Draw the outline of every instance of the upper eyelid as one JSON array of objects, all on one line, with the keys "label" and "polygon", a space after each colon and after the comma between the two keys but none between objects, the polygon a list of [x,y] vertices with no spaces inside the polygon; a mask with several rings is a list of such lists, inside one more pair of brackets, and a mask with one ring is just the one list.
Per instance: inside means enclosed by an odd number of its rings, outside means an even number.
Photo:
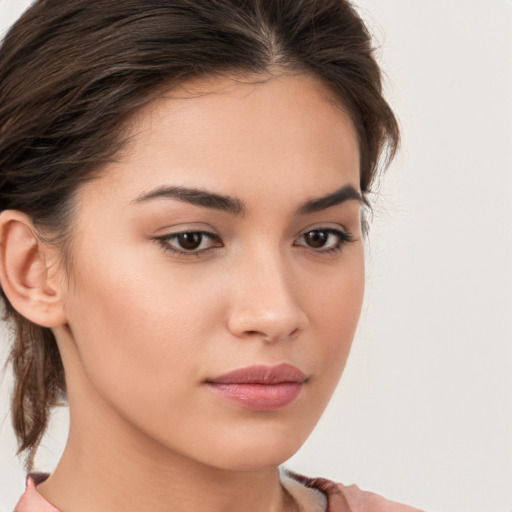
[{"label": "upper eyelid", "polygon": [[204,222],[178,222],[175,224],[160,225],[157,229],[153,230],[153,234],[157,236],[170,236],[179,234],[184,233],[195,233],[197,232],[210,234],[217,234],[217,230],[212,226],[208,223]]},{"label": "upper eyelid", "polygon": [[[309,226],[300,230],[293,238],[298,238],[312,231],[327,231],[335,234],[340,233],[348,236],[352,236],[351,231],[347,228],[339,224],[335,226],[323,224],[317,225]],[[158,239],[170,239],[186,233],[198,233],[213,239],[222,239],[223,237],[213,230],[210,230],[198,228],[183,228],[176,231],[170,232],[155,236]]]},{"label": "upper eyelid", "polygon": [[180,235],[185,234],[195,233],[204,235],[210,237],[218,236],[218,235],[210,231],[208,231],[200,229],[181,229],[181,230],[161,235],[159,235],[159,238],[165,238],[163,237],[169,238],[176,237]]},{"label": "upper eyelid", "polygon": [[175,232],[161,235],[154,237],[158,240],[162,241],[175,239],[181,235],[186,234],[190,234],[192,233],[199,234],[209,239],[214,240],[221,240],[220,236],[214,233],[206,231],[200,230],[183,230]]},{"label": "upper eyelid", "polygon": [[[224,239],[224,235],[219,234],[217,230],[211,226],[203,227],[187,227],[184,222],[185,226],[181,227],[168,226],[167,228],[162,228],[157,231],[163,231],[164,229],[173,230],[159,234],[155,233],[151,238],[161,240],[174,238],[186,233],[198,233],[211,239],[222,240]],[[310,225],[304,228],[294,234],[292,239],[296,239],[312,231],[327,231],[334,234],[338,233],[351,238],[356,238],[353,234],[352,230],[348,228],[344,225],[336,222],[327,222]]]},{"label": "upper eyelid", "polygon": [[187,233],[198,233],[213,237],[215,236],[220,237],[220,235],[216,229],[210,226],[206,225],[194,226],[190,226],[183,222],[183,225],[173,226],[166,226],[158,229],[153,235],[157,238],[178,236]]},{"label": "upper eyelid", "polygon": [[313,231],[321,231],[338,236],[341,243],[349,242],[356,240],[356,239],[349,230],[345,229],[333,228],[314,228],[312,229],[308,229],[303,232],[295,239],[300,238]]},{"label": "upper eyelid", "polygon": [[[169,251],[179,256],[189,257],[194,256],[198,256],[214,249],[225,246],[219,236],[209,232],[196,230],[183,230],[176,232],[154,237],[153,240],[159,244],[165,251]],[[186,234],[187,233],[198,233],[215,242],[220,242],[221,245],[208,247],[195,250],[187,250],[171,243],[171,240],[175,239],[181,235]]]},{"label": "upper eyelid", "polygon": [[307,233],[313,231],[328,231],[332,233],[341,233],[345,235],[351,236],[352,234],[351,230],[341,224],[337,223],[327,223],[323,224],[318,224],[310,226],[300,230],[295,236],[295,238],[302,236]]}]

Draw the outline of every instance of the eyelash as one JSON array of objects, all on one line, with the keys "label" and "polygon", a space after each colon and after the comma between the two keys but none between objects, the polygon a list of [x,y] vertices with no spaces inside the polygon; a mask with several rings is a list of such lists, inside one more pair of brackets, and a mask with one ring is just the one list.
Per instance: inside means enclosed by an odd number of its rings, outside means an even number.
[{"label": "eyelash", "polygon": [[299,239],[309,234],[314,233],[322,233],[328,236],[333,235],[337,237],[337,241],[335,245],[326,249],[322,249],[316,250],[310,246],[304,245],[298,245],[299,247],[303,247],[307,249],[313,249],[315,253],[320,253],[326,255],[340,253],[343,249],[346,244],[356,240],[348,230],[344,231],[334,228],[314,228],[308,230],[300,235]]},{"label": "eyelash", "polygon": [[[189,257],[194,256],[199,257],[208,253],[213,250],[224,246],[221,239],[218,235],[204,231],[196,231],[190,230],[157,237],[155,239],[165,252],[170,252],[175,255],[183,257]],[[298,240],[312,233],[319,234],[321,233],[328,236],[333,235],[337,237],[337,241],[335,245],[326,249],[321,248],[317,249],[307,245],[294,243],[294,246],[308,249],[312,249],[314,253],[326,255],[332,255],[341,252],[346,244],[356,240],[349,231],[344,231],[334,228],[313,228],[302,233],[297,239]],[[201,249],[182,250],[170,244],[173,240],[177,242],[178,238],[187,235],[201,236],[200,246],[205,239],[215,242],[215,245]]]},{"label": "eyelash", "polygon": [[[199,257],[217,248],[223,247],[221,239],[219,236],[209,232],[203,231],[198,231],[190,230],[162,236],[155,239],[164,250],[166,252],[170,252],[178,256],[188,257],[193,256]],[[216,245],[202,249],[188,250],[179,249],[173,246],[170,242],[177,241],[179,237],[185,235],[198,235],[202,237],[201,242],[202,245],[204,239],[208,239],[216,242]]]}]

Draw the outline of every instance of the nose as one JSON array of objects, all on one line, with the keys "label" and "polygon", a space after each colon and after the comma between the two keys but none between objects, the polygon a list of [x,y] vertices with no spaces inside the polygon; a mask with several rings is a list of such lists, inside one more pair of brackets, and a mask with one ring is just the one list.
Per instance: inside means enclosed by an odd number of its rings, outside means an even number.
[{"label": "nose", "polygon": [[228,327],[231,333],[240,338],[261,339],[269,343],[285,340],[295,336],[307,327],[308,319],[306,313],[300,303],[297,290],[297,281],[279,257],[261,257],[244,261],[233,282],[235,288],[228,317]]}]

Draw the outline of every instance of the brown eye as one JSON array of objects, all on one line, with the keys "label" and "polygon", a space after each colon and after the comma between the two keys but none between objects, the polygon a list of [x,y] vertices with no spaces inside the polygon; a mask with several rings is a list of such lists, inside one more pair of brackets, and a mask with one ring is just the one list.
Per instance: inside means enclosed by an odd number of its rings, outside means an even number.
[{"label": "brown eye", "polygon": [[304,234],[304,241],[308,246],[316,249],[321,248],[325,246],[329,238],[330,233],[323,231],[317,230],[313,230]]},{"label": "brown eye", "polygon": [[354,239],[350,233],[334,228],[323,228],[319,229],[311,229],[305,232],[295,241],[294,245],[311,249],[318,253],[326,253],[340,251],[346,243],[353,241]]},{"label": "brown eye", "polygon": [[201,246],[204,236],[201,232],[190,232],[188,233],[182,233],[176,236],[176,241],[180,248],[187,251],[192,251],[197,249]]},{"label": "brown eye", "polygon": [[186,231],[188,232],[175,233],[156,238],[156,239],[165,251],[169,251],[179,255],[199,255],[206,252],[211,249],[223,247],[222,241],[218,235],[209,232],[193,231]]}]

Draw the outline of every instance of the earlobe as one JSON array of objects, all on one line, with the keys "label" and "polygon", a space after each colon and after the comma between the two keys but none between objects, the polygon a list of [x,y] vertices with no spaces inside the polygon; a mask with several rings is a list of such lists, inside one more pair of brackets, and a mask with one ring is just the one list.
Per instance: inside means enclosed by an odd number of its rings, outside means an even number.
[{"label": "earlobe", "polygon": [[32,322],[45,327],[55,327],[65,323],[65,316],[62,304],[61,292],[56,274],[55,255],[55,249],[42,242],[30,218],[21,212],[13,210],[6,210],[0,214],[0,280],[3,291],[14,308],[22,315]]}]

